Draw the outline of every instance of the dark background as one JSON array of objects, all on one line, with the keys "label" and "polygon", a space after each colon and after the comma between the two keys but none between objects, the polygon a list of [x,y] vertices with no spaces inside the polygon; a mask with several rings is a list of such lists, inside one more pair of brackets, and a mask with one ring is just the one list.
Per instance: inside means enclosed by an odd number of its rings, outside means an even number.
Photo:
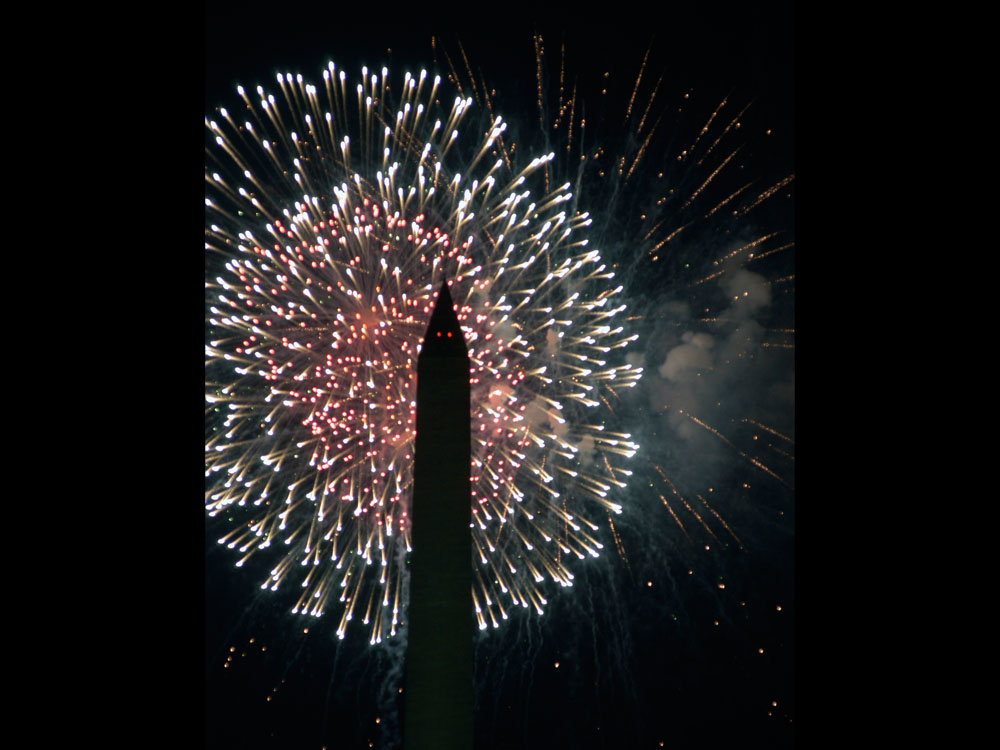
[{"label": "dark background", "polygon": [[[670,747],[791,747],[796,729],[795,694],[793,537],[784,536],[761,549],[727,569],[729,585],[741,594],[723,607],[705,579],[686,576],[686,561],[672,558],[664,570],[661,557],[642,554],[647,538],[624,530],[623,541],[634,553],[632,569],[605,571],[584,582],[597,592],[586,605],[554,597],[544,625],[512,626],[480,651],[477,735],[479,748]],[[754,153],[754,167],[767,176],[793,172],[794,40],[791,4],[662,7],[656,14],[615,5],[598,14],[569,9],[537,11],[500,6],[483,17],[477,8],[449,14],[440,6],[399,8],[211,3],[207,7],[204,111],[235,101],[234,84],[270,86],[279,70],[316,79],[329,59],[355,76],[365,63],[371,68],[446,70],[442,60],[436,67],[431,35],[454,57],[457,41],[500,93],[496,109],[512,120],[520,110],[535,118],[532,29],[542,32],[550,62],[565,39],[570,69],[578,75],[583,95],[594,94],[606,69],[618,80],[632,81],[651,42],[650,74],[662,72],[671,91],[697,90],[705,111],[727,94],[754,100],[755,117],[781,135]],[[398,662],[347,642],[340,647],[321,619],[308,625],[287,615],[286,603],[260,596],[253,570],[234,571],[230,557],[215,550],[207,533],[205,620],[205,726],[208,747],[340,748],[381,747],[387,675]],[[619,85],[606,107],[620,110],[631,88]],[[780,506],[787,496],[762,499]]]}]

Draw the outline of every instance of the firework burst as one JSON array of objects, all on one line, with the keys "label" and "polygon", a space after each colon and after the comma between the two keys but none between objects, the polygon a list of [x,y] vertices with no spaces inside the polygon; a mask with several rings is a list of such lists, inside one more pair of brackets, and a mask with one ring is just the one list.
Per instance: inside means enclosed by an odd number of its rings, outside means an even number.
[{"label": "firework burst", "polygon": [[356,87],[331,63],[319,88],[289,75],[277,75],[278,95],[239,88],[240,114],[221,109],[206,121],[207,380],[206,505],[209,514],[231,524],[218,542],[238,551],[237,567],[258,553],[273,563],[261,588],[275,590],[294,581],[302,590],[292,612],[313,617],[338,610],[337,636],[344,637],[349,620],[361,618],[373,644],[396,632],[405,595],[404,562],[408,546],[417,355],[441,278],[448,279],[470,351],[473,445],[470,465],[475,609],[480,628],[497,627],[514,606],[543,612],[549,586],[572,586],[571,563],[602,550],[595,517],[622,510],[616,498],[631,472],[622,464],[639,448],[628,433],[614,431],[605,396],[635,385],[642,369],[624,360],[626,347],[638,337],[626,330],[615,274],[586,239],[589,214],[577,212],[569,183],[548,190],[548,154],[517,167],[504,140],[506,125],[498,115],[478,130],[469,115],[474,100],[459,97],[446,107],[440,79],[406,74],[397,90],[385,69],[379,74],[364,69]]}]

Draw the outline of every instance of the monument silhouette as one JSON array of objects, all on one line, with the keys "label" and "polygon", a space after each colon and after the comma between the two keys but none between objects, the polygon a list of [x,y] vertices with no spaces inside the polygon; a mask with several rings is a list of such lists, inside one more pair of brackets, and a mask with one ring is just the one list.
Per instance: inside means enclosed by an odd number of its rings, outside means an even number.
[{"label": "monument silhouette", "polygon": [[446,280],[441,287],[418,359],[416,430],[411,518],[410,593],[407,614],[408,635],[403,696],[403,740],[405,750],[471,750],[473,743],[473,639],[475,627],[471,595],[472,573],[471,509],[470,504],[471,424],[469,356]]}]

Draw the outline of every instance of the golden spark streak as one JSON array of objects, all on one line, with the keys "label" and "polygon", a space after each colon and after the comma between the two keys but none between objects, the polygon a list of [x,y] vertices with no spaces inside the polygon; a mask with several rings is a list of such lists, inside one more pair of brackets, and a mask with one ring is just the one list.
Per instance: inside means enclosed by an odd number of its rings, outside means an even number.
[{"label": "golden spark streak", "polygon": [[681,410],[677,410],[682,414],[697,424],[710,432],[732,448],[742,457],[768,474],[785,486],[790,487],[786,481],[758,460],[749,456],[741,450],[714,428],[698,419],[698,418]]},{"label": "golden spark streak", "polygon": [[695,494],[698,498],[705,506],[717,519],[727,531],[737,542],[742,550],[744,548],[741,541],[718,512],[708,504],[706,500],[699,494]]},{"label": "golden spark streak", "polygon": [[794,444],[793,440],[774,429],[761,423],[749,418],[745,418],[741,420],[745,423],[753,425],[790,443]]},{"label": "golden spark streak", "polygon": [[743,209],[741,213],[744,215],[788,184],[794,179],[794,175],[787,176],[770,188],[761,193],[753,203]]}]

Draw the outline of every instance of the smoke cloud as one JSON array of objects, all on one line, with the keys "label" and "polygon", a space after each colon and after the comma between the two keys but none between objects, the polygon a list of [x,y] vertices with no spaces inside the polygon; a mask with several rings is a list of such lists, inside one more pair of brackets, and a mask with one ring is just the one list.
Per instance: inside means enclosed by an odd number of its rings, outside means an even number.
[{"label": "smoke cloud", "polygon": [[727,270],[714,281],[714,289],[701,289],[698,297],[713,297],[717,305],[693,311],[683,300],[669,300],[643,316],[653,324],[644,353],[629,353],[628,363],[647,368],[641,384],[654,427],[642,443],[651,459],[670,469],[674,478],[687,476],[701,485],[708,480],[696,475],[737,456],[737,448],[719,437],[725,435],[730,442],[739,443],[734,434],[746,429],[746,419],[780,427],[790,433],[794,401],[794,370],[791,351],[773,345],[780,334],[771,333],[766,326],[774,298],[773,286],[765,277],[740,267]]}]

